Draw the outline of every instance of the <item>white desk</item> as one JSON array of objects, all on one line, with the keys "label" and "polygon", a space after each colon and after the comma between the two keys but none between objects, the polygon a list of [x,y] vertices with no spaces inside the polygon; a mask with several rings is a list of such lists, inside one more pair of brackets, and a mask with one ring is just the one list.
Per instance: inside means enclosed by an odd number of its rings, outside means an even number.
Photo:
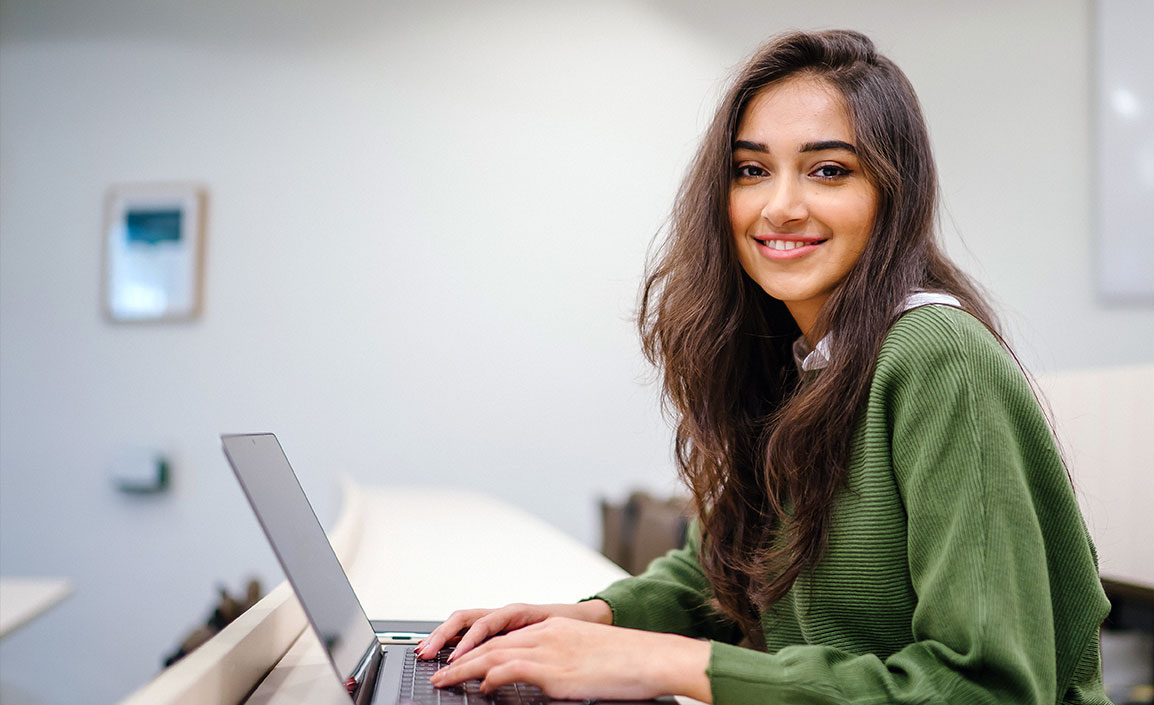
[{"label": "white desk", "polygon": [[[603,556],[531,515],[491,497],[471,493],[430,490],[371,489],[347,485],[339,521],[329,536],[370,618],[441,620],[456,608],[498,606],[511,602],[573,602],[596,592],[626,573]],[[249,704],[328,703],[346,705],[350,702],[286,583],[281,585],[203,646],[129,697],[122,705],[190,705],[210,702],[225,705],[241,702],[249,692]]]},{"label": "white desk", "polygon": [[[355,555],[344,564],[369,617],[440,620],[457,608],[501,606],[510,602],[571,602],[589,596],[626,573],[596,552],[523,511],[483,495],[422,490],[395,491],[363,490],[362,531]],[[294,646],[249,699],[249,704],[274,705],[305,702],[348,702],[311,630],[305,630]]]},{"label": "white desk", "polygon": [[27,578],[5,577],[0,579],[0,639],[65,599],[74,590],[68,580],[54,578]]}]

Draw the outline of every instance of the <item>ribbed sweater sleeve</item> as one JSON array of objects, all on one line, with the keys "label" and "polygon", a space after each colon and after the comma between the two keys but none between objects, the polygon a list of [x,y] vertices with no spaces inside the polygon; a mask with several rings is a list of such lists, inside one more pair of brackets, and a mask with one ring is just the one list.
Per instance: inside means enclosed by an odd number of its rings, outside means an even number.
[{"label": "ribbed sweater sleeve", "polygon": [[654,560],[641,575],[617,581],[594,597],[607,601],[612,611],[614,625],[623,627],[665,632],[735,643],[740,639],[740,629],[732,622],[719,615],[709,604],[712,592],[698,560],[700,533],[695,521],[689,528],[686,545]]},{"label": "ribbed sweater sleeve", "polygon": [[[808,632],[804,643],[786,646],[771,654],[714,643],[709,672],[715,703],[983,703],[1048,704],[1064,702],[1074,671],[1093,642],[1107,606],[1098,583],[1092,550],[1049,427],[1029,386],[1017,366],[979,322],[961,311],[936,306],[912,311],[897,323],[883,346],[855,443],[877,447],[855,447],[856,472],[878,472],[861,461],[888,457],[905,512],[909,583],[916,598],[907,645],[890,654],[855,652],[831,645],[835,637]],[[1092,687],[1088,701],[1105,702]]]}]

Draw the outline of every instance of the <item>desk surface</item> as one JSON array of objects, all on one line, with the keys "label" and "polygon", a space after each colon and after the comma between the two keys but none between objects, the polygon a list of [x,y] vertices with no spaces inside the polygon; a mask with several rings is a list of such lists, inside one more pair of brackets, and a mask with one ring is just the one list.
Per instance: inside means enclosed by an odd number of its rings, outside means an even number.
[{"label": "desk surface", "polygon": [[0,579],[0,639],[55,605],[70,595],[73,589],[68,580],[56,578],[25,578],[5,577]]},{"label": "desk surface", "polygon": [[[492,498],[476,494],[426,490],[398,490],[362,489],[361,535],[353,555],[342,561],[367,614],[372,618],[440,620],[457,608],[498,606],[512,602],[572,602],[590,595],[626,573],[596,552],[531,515]],[[285,657],[247,701],[251,704],[349,703],[311,629],[306,629]]]}]

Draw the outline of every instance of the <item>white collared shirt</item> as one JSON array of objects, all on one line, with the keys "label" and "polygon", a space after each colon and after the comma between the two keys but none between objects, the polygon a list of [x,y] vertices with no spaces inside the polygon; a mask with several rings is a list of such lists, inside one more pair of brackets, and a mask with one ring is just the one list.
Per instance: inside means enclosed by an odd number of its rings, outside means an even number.
[{"label": "white collared shirt", "polygon": [[[830,364],[830,335],[826,334],[812,349],[808,345],[804,336],[799,337],[793,344],[793,355],[796,363],[801,372],[810,372],[823,369]],[[961,308],[961,303],[953,296],[947,293],[918,290],[910,294],[906,299],[901,310],[902,313],[925,305],[943,305]]]}]

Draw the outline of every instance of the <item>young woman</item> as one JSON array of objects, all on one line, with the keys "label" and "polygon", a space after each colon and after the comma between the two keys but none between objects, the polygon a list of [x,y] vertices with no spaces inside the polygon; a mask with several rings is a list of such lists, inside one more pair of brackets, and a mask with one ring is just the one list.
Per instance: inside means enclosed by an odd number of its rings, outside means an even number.
[{"label": "young woman", "polygon": [[668,241],[646,279],[639,322],[646,353],[662,372],[665,398],[678,419],[675,451],[699,514],[685,547],[655,561],[642,576],[621,580],[585,603],[458,611],[418,647],[426,659],[464,629],[451,664],[433,678],[441,687],[480,677],[486,690],[514,681],[532,681],[559,698],[638,698],[677,693],[716,703],[1103,703],[1097,631],[1109,608],[1097,576],[1095,556],[1048,422],[979,293],[935,244],[937,180],[928,135],[915,94],[905,76],[861,34],[842,31],[780,36],[756,53],[724,100],[679,195]]}]

